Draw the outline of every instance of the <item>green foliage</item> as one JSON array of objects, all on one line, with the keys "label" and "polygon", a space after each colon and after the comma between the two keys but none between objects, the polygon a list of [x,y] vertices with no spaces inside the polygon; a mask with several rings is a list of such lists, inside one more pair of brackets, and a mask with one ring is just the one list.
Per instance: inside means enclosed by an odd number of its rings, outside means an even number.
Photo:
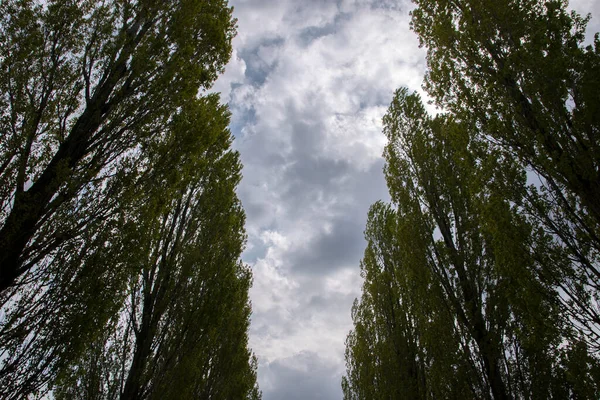
[{"label": "green foliage", "polygon": [[105,325],[102,335],[92,342],[82,357],[62,370],[54,392],[57,398],[132,399],[136,398],[177,399],[207,398],[224,399],[259,396],[256,386],[256,364],[248,350],[247,339],[250,311],[248,292],[251,282],[251,272],[238,261],[245,241],[243,211],[234,191],[240,179],[241,166],[237,154],[229,150],[231,140],[226,127],[229,121],[226,108],[218,105],[218,97],[213,96],[187,105],[173,120],[171,136],[162,146],[148,150],[157,157],[150,175],[140,181],[130,200],[119,240],[123,248],[129,249],[127,257],[121,257],[121,269],[129,273],[120,298],[120,309]]},{"label": "green foliage", "polygon": [[441,1],[415,0],[417,7],[412,14],[412,27],[427,50],[428,71],[425,86],[438,105],[465,120],[469,120],[482,132],[518,159],[520,164],[529,168],[539,183],[538,187],[531,187],[522,202],[526,213],[551,233],[576,264],[561,273],[571,276],[562,286],[571,316],[585,333],[587,339],[596,350],[600,349],[600,337],[598,333],[599,311],[595,304],[600,286],[600,114],[598,95],[600,88],[600,43],[597,33],[591,46],[583,47],[585,29],[590,16],[584,18],[574,12],[567,11],[567,0],[490,1]]},{"label": "green foliage", "polygon": [[11,0],[0,3],[0,142],[0,397],[7,399],[43,398],[51,388],[58,398],[179,398],[205,396],[212,398],[261,398],[256,385],[256,361],[247,348],[250,308],[247,296],[252,274],[238,259],[244,244],[244,213],[234,191],[241,177],[239,156],[230,150],[229,112],[216,95],[198,96],[211,85],[229,58],[235,27],[227,1],[74,1],[66,0],[42,1]]},{"label": "green foliage", "polygon": [[[595,398],[598,392],[597,359],[580,340],[580,334],[564,316],[559,283],[565,278],[556,264],[569,265],[569,261],[556,243],[526,217],[517,203],[527,192],[525,171],[504,151],[473,132],[469,124],[447,115],[428,117],[417,95],[408,95],[405,88],[397,92],[384,121],[384,131],[389,141],[384,154],[387,161],[385,171],[393,206],[377,203],[371,208],[365,233],[368,244],[361,267],[365,279],[362,299],[353,306],[354,331],[348,336],[346,353],[347,373],[342,385],[346,399],[432,398],[561,398],[568,397]],[[577,375],[570,372],[574,364],[565,360],[580,358],[586,360],[584,370]]]},{"label": "green foliage", "polygon": [[431,119],[417,97],[399,89],[384,119],[384,131],[390,141],[385,151],[385,173],[393,205],[375,204],[370,211],[366,234],[368,245],[361,267],[365,278],[362,298],[353,308],[354,329],[347,338],[347,374],[342,384],[346,399],[395,398],[598,398],[600,392],[598,314],[600,231],[600,157],[599,136],[600,42],[597,34],[592,46],[582,47],[587,19],[567,10],[565,0],[415,0],[411,26],[427,50],[426,91],[446,113]]},{"label": "green foliage", "polygon": [[[65,242],[76,238],[87,227],[86,223],[67,223],[60,214],[72,212],[78,222],[95,214],[109,203],[114,194],[96,190],[98,184],[111,186],[113,174],[123,172],[122,158],[135,158],[135,150],[162,132],[175,110],[198,95],[200,89],[209,87],[228,60],[231,52],[231,40],[235,31],[230,9],[224,0],[146,1],[85,1],[57,0],[45,2],[11,0],[0,3],[0,129],[3,133],[0,143],[0,290],[4,292],[16,283],[17,278],[54,252]],[[83,208],[79,197],[89,191],[97,192]]]}]

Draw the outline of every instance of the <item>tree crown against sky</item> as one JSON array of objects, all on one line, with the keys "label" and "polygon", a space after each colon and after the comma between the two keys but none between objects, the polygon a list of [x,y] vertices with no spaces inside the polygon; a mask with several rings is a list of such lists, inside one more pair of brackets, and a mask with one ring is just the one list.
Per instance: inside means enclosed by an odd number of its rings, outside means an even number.
[{"label": "tree crown against sky", "polygon": [[[272,125],[275,126],[274,131],[278,130],[285,131],[286,127],[293,126],[295,138],[300,137],[303,139],[293,144],[296,145],[296,149],[301,148],[302,150],[306,150],[306,153],[312,152],[310,160],[311,161],[315,159],[323,160],[322,156],[324,152],[320,150],[327,149],[329,150],[329,146],[323,145],[319,151],[317,151],[317,147],[326,142],[323,142],[315,140],[314,147],[308,146],[304,146],[305,142],[304,143],[303,138],[307,136],[304,134],[308,131],[315,134],[312,136],[321,136],[321,133],[325,134],[325,128],[319,125],[321,122],[311,123],[317,120],[316,118],[312,118],[308,111],[304,108],[293,108],[298,104],[290,100],[290,94],[279,90],[280,97],[277,97],[277,101],[281,108],[277,108],[276,111],[285,111],[284,113],[280,114],[276,112],[273,113],[265,112],[265,109],[268,109],[268,104],[262,103],[263,108],[261,109],[257,108],[259,111],[257,114],[259,120],[267,115],[283,115],[285,116],[283,124],[284,124],[283,129],[279,129],[280,125],[276,122]],[[355,170],[355,164],[351,167],[344,165],[344,162],[337,162],[340,160],[336,158],[336,162],[330,164],[326,162],[323,162],[317,165],[322,168],[327,168],[328,173],[330,170],[332,174],[322,174],[318,178],[318,182],[314,180],[310,180],[310,190],[306,190],[308,186],[302,186],[294,187],[294,189],[302,191],[304,196],[295,196],[303,199],[308,198],[323,187],[318,185],[325,185],[329,182],[330,185],[333,178],[337,181],[335,178],[342,176],[340,175],[349,171],[355,172],[357,176],[372,178],[375,174],[367,174],[361,175],[356,168]],[[293,179],[303,178],[299,174],[303,171],[308,175],[308,173],[312,173],[316,175],[315,172],[320,170],[316,167],[313,169],[307,170],[302,170],[300,169],[306,167],[307,163],[303,163],[302,161],[307,161],[309,158],[302,159],[300,154],[293,153],[291,157],[297,157],[292,160],[294,161],[298,160],[294,167],[287,169],[282,168],[277,171],[278,173],[281,172],[285,180],[286,184],[282,184],[278,186],[281,190],[281,193],[286,190],[286,195],[291,197],[294,196],[294,191],[290,189],[291,183],[295,184],[299,181]],[[323,234],[326,239],[331,237],[330,232],[338,232],[340,226],[339,222],[341,221],[344,222],[349,220],[340,218],[335,220],[327,219],[330,217],[326,217],[320,221],[322,222],[325,221],[328,229],[331,226],[334,228],[330,231],[329,229],[315,233],[309,234],[308,229],[305,236],[308,237],[311,242],[309,243],[318,243],[318,239],[322,236],[319,235]],[[373,96],[372,93],[374,92],[381,93],[380,88],[377,84],[373,84],[374,80],[369,80],[367,86],[369,86],[369,90],[365,91],[360,90],[360,93],[365,93],[367,94],[363,97],[368,105],[367,108],[373,105],[372,101],[374,97],[382,98],[387,99],[388,94],[382,95]],[[306,42],[307,41],[302,41],[302,45],[297,47],[301,47],[304,59],[313,58],[315,53],[315,49],[319,47],[314,45],[308,46]],[[352,87],[356,87],[352,84],[356,85],[352,79],[346,79],[349,77],[346,75],[342,75],[344,78],[344,84],[334,84],[335,90],[332,90],[332,92],[340,93],[343,88]],[[319,203],[319,208],[320,206],[322,210],[326,210],[325,206],[321,207],[325,202],[335,204],[331,199],[331,191],[326,191],[322,192],[319,192],[319,194],[324,194],[324,196],[319,197],[319,200],[323,199],[323,203]],[[331,103],[326,102],[328,101],[320,102],[320,101],[315,103],[311,100],[304,103],[317,104],[314,108],[319,108],[319,111],[323,113],[327,112],[328,108],[327,105]],[[301,212],[297,206],[299,202],[294,202],[290,208],[294,208],[294,215],[302,217],[297,217],[301,219],[306,215]],[[365,154],[370,153],[367,151],[361,151],[365,149],[365,146],[362,146],[363,143],[359,140],[359,144],[356,148],[358,149],[356,153],[359,154]],[[372,26],[375,24],[371,23],[375,20],[380,21],[382,26],[386,25],[386,21],[390,20],[372,19],[364,18],[363,22],[367,21],[367,25],[370,21]],[[330,43],[332,42],[327,40],[340,36],[332,35],[326,35],[325,40],[321,40],[320,36],[319,39],[314,41],[321,43],[326,42]],[[348,129],[348,125],[360,125],[361,118],[359,118],[363,116],[362,114],[355,120],[351,119],[352,122],[347,125],[343,125],[346,127],[343,129]],[[344,21],[349,21],[350,19],[346,20],[343,18],[341,18],[342,24],[337,24],[339,21],[336,20],[335,29],[342,27],[344,27],[344,32],[341,33],[343,34],[351,30],[346,31],[346,27],[343,25]],[[342,116],[336,115],[336,123],[340,122],[340,127],[345,122],[349,121],[343,119],[347,116]],[[330,156],[335,153],[335,157],[342,157],[342,161],[346,161],[343,157],[345,155],[343,151],[337,152],[331,152]],[[381,72],[384,71],[385,76],[385,68],[380,69],[376,68],[373,68],[374,71],[377,71],[377,75],[383,80],[388,80],[382,78]],[[353,183],[354,176],[345,180],[340,179],[340,183],[341,181],[345,185],[351,186],[347,182]],[[357,25],[355,32],[360,32],[359,35],[371,38],[373,36],[361,34],[365,31],[361,30]],[[333,268],[329,268],[326,272],[322,272],[330,275],[327,276],[331,277],[336,273],[332,272]],[[293,118],[294,116],[299,119],[302,118],[302,123],[295,124]],[[317,254],[319,249],[311,246],[306,247],[312,247],[311,252],[313,254]],[[368,185],[369,190],[365,190],[364,185],[361,185],[361,192],[365,192],[370,191],[372,187]],[[278,50],[282,47],[276,46],[272,46],[267,49],[273,49]],[[344,227],[349,229],[344,229],[344,232],[352,231],[348,225],[344,225]],[[356,142],[352,140],[348,140],[347,143],[355,146]],[[315,5],[311,4],[311,8],[321,10],[321,8]],[[379,165],[375,165],[374,169],[369,167],[369,171],[379,169]],[[245,57],[246,62],[248,62],[249,58],[248,54],[244,54],[241,56]],[[321,343],[328,343],[328,339],[320,339]],[[265,30],[269,28],[269,24],[265,23],[260,26],[265,26]],[[359,2],[362,4],[367,4],[365,7],[371,7],[371,5],[366,2]],[[262,190],[263,186],[257,185],[257,191]],[[286,67],[285,59],[284,62],[279,63],[282,67]],[[268,181],[271,187],[276,187],[277,183],[271,185],[272,181]],[[379,5],[384,3],[389,4],[389,2],[373,2]],[[367,162],[361,166],[362,169],[365,165],[369,166],[373,166]],[[278,229],[276,225],[269,227],[271,229],[276,230]],[[342,57],[336,59],[341,65],[342,61]],[[335,54],[338,55],[344,52],[336,50]],[[269,87],[272,89],[276,89],[277,88],[276,84]],[[259,145],[254,145],[259,147],[265,143],[263,142],[259,142],[258,141]],[[300,61],[297,64],[293,62],[287,65],[293,64],[294,65],[301,65]],[[351,2],[336,2],[336,4],[340,4],[344,3],[347,4]],[[327,161],[333,160],[333,157],[324,159]],[[275,207],[280,213],[282,208],[280,207]],[[363,15],[368,14],[363,7]],[[370,179],[370,182],[374,182],[376,183],[376,179]],[[281,68],[276,72],[280,72],[286,68]],[[277,138],[283,132],[277,132]],[[299,175],[294,176],[289,173],[292,172]],[[254,254],[260,254],[261,248]],[[296,82],[302,81],[302,79],[295,79]],[[345,272],[343,269],[337,269],[336,271],[340,271]],[[305,18],[306,14],[302,14],[301,18]],[[343,96],[339,96],[342,98],[342,102],[345,104]],[[349,196],[348,198],[354,198],[359,196]],[[324,60],[331,61],[331,59],[322,58]],[[339,274],[335,276],[336,280],[341,274]],[[350,235],[350,239],[353,239],[355,236]],[[333,248],[333,246],[322,246],[324,247]],[[274,67],[270,63],[268,68]],[[348,258],[344,258],[344,262],[347,262]],[[361,108],[364,102],[361,99]],[[342,262],[338,259],[333,262]],[[294,22],[292,21],[286,20],[286,24],[289,22]],[[311,71],[310,68],[306,68],[305,70]],[[285,232],[281,231],[280,232],[285,236]],[[269,82],[275,79],[267,79]],[[377,87],[377,89],[373,89],[373,85]],[[361,155],[360,161],[364,161]],[[318,285],[312,285],[315,287],[321,287]],[[308,20],[307,24],[313,23]],[[273,63],[277,66],[278,61]],[[291,104],[295,105],[292,107],[288,106]],[[370,113],[366,118],[372,116]],[[277,147],[274,149],[278,150],[281,148]],[[330,319],[330,322],[336,320],[334,319]],[[357,43],[357,40],[354,40],[353,43]],[[262,153],[259,157],[266,158],[268,157],[262,157]],[[260,21],[268,22],[264,19]],[[253,148],[249,144],[248,148]],[[355,210],[355,208],[348,208],[352,210]],[[360,228],[356,231],[358,232],[362,229]],[[290,289],[290,292],[295,291],[295,289],[293,290]],[[315,319],[311,314],[311,319]],[[352,98],[361,97],[359,96],[355,96]],[[265,4],[263,1],[259,4]],[[316,33],[311,30],[310,33]],[[366,52],[365,53],[370,55],[371,53]],[[301,142],[302,146],[297,144]],[[246,175],[252,175],[247,172]],[[373,187],[379,187],[375,184]],[[337,189],[339,186],[333,186]],[[317,35],[321,34],[320,30]],[[347,112],[347,110],[345,109],[342,111]],[[280,176],[281,175],[273,174],[276,176]],[[314,274],[313,278],[318,275]],[[291,49],[295,49],[293,45]],[[248,63],[249,69],[251,65]],[[309,86],[313,86],[312,82]],[[372,150],[372,146],[368,148]],[[304,225],[301,229],[305,229]],[[359,3],[357,2],[353,2],[354,4]],[[303,40],[306,38],[303,35]],[[314,67],[315,64],[310,64]],[[414,88],[418,85],[413,85]],[[308,98],[313,99],[313,96]],[[335,59],[333,63],[335,66]],[[357,93],[359,89],[354,92]],[[345,186],[343,187],[346,189],[348,188]],[[354,247],[361,247],[359,245]],[[299,252],[295,254],[302,254]],[[335,346],[326,346],[328,347],[333,347]],[[299,362],[303,360],[298,359]],[[298,60],[301,61],[299,56]],[[344,15],[345,18],[348,15]],[[364,29],[364,26],[360,27]],[[376,46],[370,46],[372,48]],[[264,52],[268,54],[268,51]],[[288,56],[291,53],[287,53]],[[371,65],[370,63],[365,65]],[[314,87],[318,87],[315,84]],[[390,94],[392,92],[388,90]],[[262,110],[262,114],[261,114],[260,110]],[[248,131],[252,131],[249,128]],[[378,148],[375,145],[374,148]],[[277,154],[277,151],[273,152]],[[373,190],[374,193],[377,190]],[[277,213],[271,213],[274,215]],[[330,221],[332,225],[329,225]],[[283,238],[288,240],[289,238]],[[350,252],[346,252],[347,255]],[[322,281],[326,281],[324,278]],[[307,298],[311,298],[308,295]],[[316,195],[314,198],[317,199]],[[306,314],[309,315],[308,311]],[[308,356],[306,359],[309,360]],[[339,50],[341,48],[336,48]],[[332,65],[328,63],[327,65]],[[304,69],[303,67],[299,69]],[[360,82],[365,82],[364,80]],[[327,345],[322,345],[324,347]],[[333,75],[335,76],[335,72]],[[298,91],[294,91],[295,93]],[[378,106],[381,104],[377,104]],[[359,213],[362,215],[363,213]],[[353,243],[357,243],[356,241]],[[317,291],[320,289],[316,289]],[[272,364],[275,365],[276,363]],[[296,7],[296,5],[293,6]],[[351,21],[354,22],[354,20]],[[300,42],[300,40],[297,41]],[[371,58],[374,59],[374,57]],[[281,214],[278,215],[281,216]]]},{"label": "tree crown against sky", "polygon": [[586,304],[586,297],[595,298],[600,288],[600,216],[599,212],[600,168],[600,119],[598,93],[600,86],[600,43],[597,33],[591,45],[583,46],[588,19],[567,10],[567,1],[537,1],[523,2],[415,1],[417,7],[412,14],[412,27],[427,50],[428,70],[425,80],[426,89],[436,102],[462,119],[470,121],[483,135],[506,150],[535,176],[541,188],[528,190],[520,204],[547,230],[551,232],[574,261],[577,278],[562,284],[561,290],[567,293],[572,316],[585,330],[597,349],[600,344],[597,327],[600,317],[598,306]]},{"label": "tree crown against sky", "polygon": [[[226,1],[60,1],[12,1],[0,3],[0,151],[0,374],[0,398],[15,399],[44,397],[49,391],[65,398],[137,399],[142,398],[261,398],[256,383],[256,360],[248,348],[250,269],[239,260],[245,243],[245,215],[235,192],[241,178],[238,152],[231,151],[230,114],[217,95],[206,93],[231,56],[231,44],[236,25]],[[178,381],[176,389],[166,383]]]},{"label": "tree crown against sky", "polygon": [[[347,338],[347,374],[342,385],[346,399],[415,397],[426,398],[596,398],[599,392],[598,282],[599,254],[598,176],[599,88],[600,45],[597,34],[592,45],[582,47],[587,19],[567,10],[565,1],[507,1],[489,2],[416,0],[412,16],[412,27],[427,50],[426,91],[446,113],[430,118],[417,97],[399,89],[384,119],[384,132],[388,138],[385,173],[393,205],[375,204],[369,214],[366,235],[368,245],[361,267],[365,279],[362,298],[353,306],[354,329]],[[533,171],[537,178],[534,186],[527,182]]]},{"label": "tree crown against sky", "polygon": [[[143,190],[132,194],[134,200],[128,202],[130,209],[124,222],[127,227],[115,241],[122,242],[121,247],[132,249],[119,267],[127,272],[125,287],[119,295],[119,311],[112,315],[102,332],[89,344],[81,357],[60,371],[55,391],[58,398],[100,398],[104,399],[175,398],[253,399],[260,396],[256,383],[256,361],[248,349],[247,336],[250,312],[248,293],[251,282],[251,272],[239,259],[245,241],[244,212],[234,190],[241,177],[239,155],[230,150],[231,138],[227,126],[229,121],[227,107],[217,105],[218,97],[212,96],[194,106],[187,106],[176,118],[171,145],[177,149],[154,164],[153,173],[158,177],[141,183]],[[178,141],[194,146],[194,151],[182,151]],[[185,154],[177,169],[173,169],[173,158],[181,158],[181,153]],[[172,146],[161,146],[159,152]]]},{"label": "tree crown against sky", "polygon": [[556,262],[569,263],[559,245],[529,220],[513,200],[525,191],[526,173],[512,157],[448,115],[428,116],[417,95],[410,95],[403,89],[398,91],[384,120],[384,130],[390,141],[385,152],[386,174],[393,205],[378,202],[371,208],[365,233],[368,243],[361,269],[365,281],[362,298],[353,307],[354,330],[347,338],[347,374],[343,382],[344,396],[349,399],[388,398],[525,398],[529,396],[544,398],[562,398],[573,395],[591,399],[597,391],[600,365],[586,338],[564,311],[557,283],[572,278],[559,268]]},{"label": "tree crown against sky", "polygon": [[[198,95],[200,89],[209,87],[230,57],[235,22],[225,1],[141,1],[117,0],[107,2],[58,0],[49,2],[23,1],[6,1],[1,4],[0,47],[0,91],[2,142],[0,210],[0,289],[3,293],[24,273],[60,247],[65,241],[77,236],[94,219],[110,214],[110,199],[117,188],[109,178],[124,168],[119,162],[127,155],[133,155],[154,135],[159,135],[173,112],[185,102]],[[73,220],[68,222],[56,216],[66,210],[73,214]],[[84,202],[80,199],[91,191],[95,195]]]},{"label": "tree crown against sky", "polygon": [[598,234],[600,227],[599,197],[600,181],[598,130],[600,125],[597,93],[600,88],[600,41],[596,35],[591,45],[583,47],[588,19],[567,10],[567,2],[563,0],[546,0],[485,2],[455,1],[417,1],[417,8],[412,13],[412,27],[427,50],[428,71],[425,80],[426,90],[439,105],[463,118],[471,120],[493,140],[511,151],[522,163],[537,173],[559,208],[552,212],[567,218],[577,235],[585,235],[591,246],[599,251]]}]

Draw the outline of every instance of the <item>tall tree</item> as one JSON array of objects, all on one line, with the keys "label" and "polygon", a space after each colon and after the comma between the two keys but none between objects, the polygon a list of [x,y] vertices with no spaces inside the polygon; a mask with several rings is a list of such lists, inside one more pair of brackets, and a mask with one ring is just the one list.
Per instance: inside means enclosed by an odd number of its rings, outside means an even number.
[{"label": "tall tree", "polygon": [[585,30],[588,19],[567,10],[567,0],[472,1],[468,0],[413,0],[417,6],[412,13],[412,27],[427,50],[428,71],[425,88],[441,107],[472,121],[492,140],[505,148],[537,176],[538,188],[531,188],[523,202],[529,214],[547,228],[576,262],[576,279],[566,284],[563,289],[577,309],[571,313],[594,339],[596,348],[600,349],[599,325],[600,311],[594,303],[581,306],[588,297],[597,298],[600,284],[600,103],[597,96],[600,89],[600,42],[597,33],[592,44],[584,48]]},{"label": "tall tree", "polygon": [[251,278],[250,271],[238,261],[244,241],[244,215],[234,191],[241,175],[238,155],[230,150],[229,113],[214,94],[186,104],[172,119],[165,133],[142,148],[143,157],[136,157],[132,169],[136,171],[135,177],[115,199],[119,210],[77,246],[67,247],[21,292],[18,301],[27,307],[5,307],[6,315],[0,326],[0,388],[1,398],[19,399],[36,392],[43,394],[56,383],[65,398],[148,398],[165,398],[160,394],[171,389],[174,381],[182,380],[170,398],[180,398],[204,391],[215,398],[241,398],[250,393],[259,394],[255,386],[255,368],[246,344],[250,310],[247,296]]},{"label": "tall tree", "polygon": [[238,155],[230,150],[229,113],[215,95],[200,97],[200,91],[209,87],[230,57],[235,22],[225,0],[148,1],[144,0],[72,1],[9,0],[0,4],[0,154],[0,398],[13,399],[43,396],[54,385],[56,396],[92,398],[260,398],[256,384],[256,362],[247,348],[250,272],[238,259],[244,242],[244,215],[234,191],[241,175]]},{"label": "tall tree", "polygon": [[[226,107],[222,106],[211,121],[206,116],[206,104],[200,102],[195,106],[187,105],[174,120],[170,154],[154,167],[152,179],[145,182],[126,219],[122,237],[124,247],[131,249],[122,267],[130,272],[121,310],[80,360],[64,370],[58,382],[56,394],[57,398],[106,399],[255,399],[260,397],[256,384],[256,364],[247,346],[250,310],[248,295],[252,274],[239,260],[245,240],[243,211],[234,191],[241,177],[238,153],[230,150],[231,139],[227,126],[229,121]],[[195,150],[185,158],[180,157],[184,147],[191,147]],[[213,95],[209,110],[213,109],[218,98]]]},{"label": "tall tree", "polygon": [[346,399],[389,398],[563,398],[568,397],[595,398],[599,393],[600,365],[581,334],[563,314],[564,304],[561,300],[560,283],[567,279],[560,264],[569,265],[570,259],[545,231],[529,220],[515,200],[526,196],[526,173],[509,155],[473,131],[473,126],[450,115],[428,116],[418,97],[400,89],[384,119],[384,130],[389,140],[385,152],[386,164],[385,171],[393,207],[378,203],[370,210],[366,233],[368,244],[361,268],[365,279],[362,298],[353,308],[355,330],[348,335],[346,357],[348,371],[342,385]]},{"label": "tall tree", "polygon": [[412,27],[419,36],[422,45],[427,47],[429,68],[426,84],[429,93],[443,106],[456,112],[471,113],[476,121],[486,126],[487,132],[533,167],[547,179],[577,195],[583,207],[595,222],[596,228],[600,220],[600,192],[598,131],[600,124],[597,95],[600,84],[600,43],[596,35],[593,46],[582,48],[587,20],[574,12],[568,13],[566,0],[479,1],[461,0],[415,0],[417,7],[412,13]]},{"label": "tall tree", "polygon": [[[69,240],[73,240],[114,210],[109,207],[113,194],[104,190],[111,186],[110,177],[122,168],[121,161],[125,155],[132,156],[143,142],[160,133],[174,111],[197,96],[199,89],[209,87],[230,57],[234,23],[225,0],[194,0],[172,1],[128,0],[91,1],[53,0],[49,1],[10,0],[0,3],[0,158],[0,294],[8,290],[22,274],[34,267],[44,268],[44,260]],[[72,218],[65,222],[64,214],[71,214]]]}]

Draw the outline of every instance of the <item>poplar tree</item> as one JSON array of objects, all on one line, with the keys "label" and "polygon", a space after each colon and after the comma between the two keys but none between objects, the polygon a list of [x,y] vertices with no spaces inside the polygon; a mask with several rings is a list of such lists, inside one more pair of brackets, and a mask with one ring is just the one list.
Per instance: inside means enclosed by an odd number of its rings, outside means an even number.
[{"label": "poplar tree", "polygon": [[590,16],[583,18],[575,12],[567,12],[567,0],[472,1],[468,0],[413,0],[417,7],[412,13],[412,27],[419,37],[421,45],[427,48],[428,73],[426,79],[427,91],[441,106],[456,113],[469,114],[495,139],[552,183],[552,189],[574,193],[592,232],[596,232],[600,221],[600,191],[598,130],[600,125],[600,118],[597,92],[600,87],[600,44],[597,33],[592,44],[584,48],[585,28]]},{"label": "poplar tree", "polygon": [[248,348],[250,270],[238,260],[245,242],[244,213],[234,191],[241,177],[239,155],[230,149],[232,139],[228,130],[229,113],[215,94],[187,103],[174,117],[165,133],[143,149],[143,157],[136,157],[135,177],[117,199],[119,212],[102,225],[97,234],[52,261],[35,283],[31,283],[18,300],[22,307],[8,307],[1,327],[0,394],[5,399],[19,399],[53,390],[54,397],[91,399],[178,398],[257,398],[261,396],[256,386],[256,363]]},{"label": "poplar tree", "polygon": [[596,348],[600,349],[599,323],[600,312],[596,304],[587,302],[586,298],[597,298],[600,287],[600,163],[600,41],[597,33],[589,45],[584,46],[586,24],[592,16],[583,17],[567,9],[567,0],[472,1],[468,0],[415,0],[416,7],[412,13],[412,28],[418,35],[421,45],[427,48],[427,73],[424,87],[440,107],[471,121],[493,141],[503,147],[524,166],[528,167],[536,187],[531,187],[523,201],[529,215],[551,232],[575,262],[572,280],[564,282],[562,289],[573,307],[571,316],[584,329]]},{"label": "poplar tree", "polygon": [[0,3],[0,144],[0,294],[19,283],[17,279],[33,268],[40,268],[70,240],[75,240],[97,222],[114,212],[111,177],[123,169],[121,162],[124,156],[134,154],[141,144],[161,132],[177,108],[198,95],[200,89],[209,87],[230,57],[232,37],[235,31],[230,9],[224,0],[191,0],[173,1],[127,0],[93,1],[53,0],[49,1],[10,0]]},{"label": "poplar tree", "polygon": [[[385,171],[393,205],[375,204],[370,211],[366,234],[368,245],[361,267],[365,280],[362,297],[352,309],[355,328],[347,338],[347,374],[342,384],[347,399],[378,398],[598,398],[600,382],[598,352],[600,348],[598,298],[599,288],[600,222],[599,137],[600,41],[597,33],[589,46],[583,46],[588,18],[567,10],[567,0],[472,1],[468,0],[415,0],[411,26],[427,50],[427,71],[424,88],[443,113],[434,118],[427,116],[418,98],[400,89],[383,121],[388,140]],[[386,373],[393,368],[397,381]]]},{"label": "poplar tree", "polygon": [[239,259],[245,241],[244,212],[234,191],[241,177],[239,155],[230,150],[231,138],[227,127],[229,120],[226,108],[222,105],[211,119],[207,112],[213,112],[218,98],[214,95],[211,102],[185,107],[175,119],[170,143],[173,147],[166,156],[158,153],[159,161],[154,166],[152,179],[144,182],[125,219],[124,232],[120,239],[130,251],[121,268],[129,272],[120,311],[114,316],[81,358],[62,371],[57,382],[56,397],[60,399],[253,399],[261,397],[256,385],[256,362],[247,347],[250,310],[248,292],[251,282],[251,272]]},{"label": "poplar tree", "polygon": [[[204,178],[218,176],[223,182],[221,194],[237,184],[240,163],[232,152],[226,164],[206,155],[209,147],[223,156],[230,143],[226,132],[229,115],[216,96],[203,94],[229,59],[235,26],[226,0],[134,1],[11,0],[0,3],[0,210],[0,397],[8,399],[43,397],[53,386],[68,387],[69,377],[86,356],[105,339],[114,346],[113,329],[122,330],[121,321],[127,299],[131,298],[136,274],[142,274],[145,255],[137,250],[146,226],[149,230],[161,215],[166,223],[176,210],[177,196],[184,199],[185,185],[194,185],[196,191],[204,191]],[[234,327],[212,344],[216,348],[226,348],[225,357],[238,357],[230,363],[229,377],[239,374],[251,388],[256,370],[247,348],[249,270],[239,264],[234,248],[223,269],[238,276],[230,279],[231,299],[220,321],[199,322],[194,331],[210,330],[229,317]],[[225,235],[240,236],[239,224],[216,219],[201,227],[207,232],[222,222]],[[167,293],[175,300],[207,283],[198,278]],[[242,215],[237,200],[224,201],[223,214]],[[207,204],[220,200],[218,191],[201,197]],[[201,365],[199,351],[190,351],[188,357]],[[216,263],[207,267],[195,264],[192,271],[216,269]],[[169,251],[177,260],[184,256],[179,249]],[[138,387],[147,381],[131,378]],[[164,322],[164,310],[154,318]],[[179,264],[171,264],[170,268],[179,272]],[[181,316],[178,324],[190,323]],[[163,367],[163,376],[173,371]],[[223,277],[217,287],[228,282]],[[198,167],[197,175],[189,171]]]},{"label": "poplar tree", "polygon": [[577,329],[564,311],[560,284],[571,277],[563,274],[571,260],[545,231],[528,219],[515,199],[526,196],[526,171],[504,151],[474,132],[472,126],[450,115],[428,116],[418,96],[401,89],[397,93],[384,120],[384,131],[389,141],[384,154],[386,159],[385,173],[393,205],[377,203],[371,208],[366,233],[368,244],[361,267],[365,281],[362,298],[353,307],[354,330],[348,336],[346,353],[347,373],[342,385],[347,399],[394,398],[564,398],[568,397],[593,398],[598,394],[600,365],[583,332]]}]

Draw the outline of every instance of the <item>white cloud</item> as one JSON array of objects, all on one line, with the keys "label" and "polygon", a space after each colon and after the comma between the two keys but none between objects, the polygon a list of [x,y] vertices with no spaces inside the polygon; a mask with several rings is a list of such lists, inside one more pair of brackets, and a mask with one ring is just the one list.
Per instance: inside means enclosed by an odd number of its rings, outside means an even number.
[{"label": "white cloud", "polygon": [[[345,336],[351,327],[350,312],[352,302],[360,290],[359,262],[365,245],[362,235],[369,206],[376,200],[388,198],[382,171],[382,153],[386,140],[382,133],[381,120],[396,88],[405,86],[424,95],[421,86],[425,65],[425,50],[419,48],[416,36],[409,28],[408,2],[391,0],[233,0],[240,34],[234,39],[234,56],[214,89],[223,93],[233,112],[232,129],[237,138],[234,145],[240,151],[244,168],[239,193],[247,213],[248,248],[243,257],[253,268],[251,345],[259,358],[259,380],[266,399],[341,399],[339,381],[344,370],[343,353]],[[581,12],[600,14],[600,2],[593,0],[573,0],[570,5]],[[599,30],[597,20],[593,18],[588,33]]]},{"label": "white cloud", "polygon": [[[234,145],[240,151],[244,168],[239,193],[247,213],[248,248],[243,257],[254,269],[254,285],[251,291],[253,310],[250,343],[259,358],[259,380],[265,399],[291,398],[341,398],[340,379],[344,369],[344,339],[351,327],[350,308],[360,289],[359,263],[365,244],[362,234],[369,205],[387,195],[382,169],[382,153],[385,139],[381,132],[381,119],[397,87],[404,86],[419,91],[424,67],[424,53],[408,26],[409,16],[403,2],[376,0],[301,1],[239,0],[233,2],[240,32],[234,41],[235,57],[214,90],[222,90],[233,112],[232,129],[237,138]],[[303,381],[302,396],[292,394],[294,380]]]},{"label": "white cloud", "polygon": [[238,55],[236,50],[234,50],[230,61],[227,65],[224,73],[219,78],[215,84],[211,89],[211,92],[220,92],[222,101],[227,103],[232,102],[231,93],[232,89],[232,85],[238,84],[241,85],[245,82],[245,77],[246,65],[243,59]]}]

